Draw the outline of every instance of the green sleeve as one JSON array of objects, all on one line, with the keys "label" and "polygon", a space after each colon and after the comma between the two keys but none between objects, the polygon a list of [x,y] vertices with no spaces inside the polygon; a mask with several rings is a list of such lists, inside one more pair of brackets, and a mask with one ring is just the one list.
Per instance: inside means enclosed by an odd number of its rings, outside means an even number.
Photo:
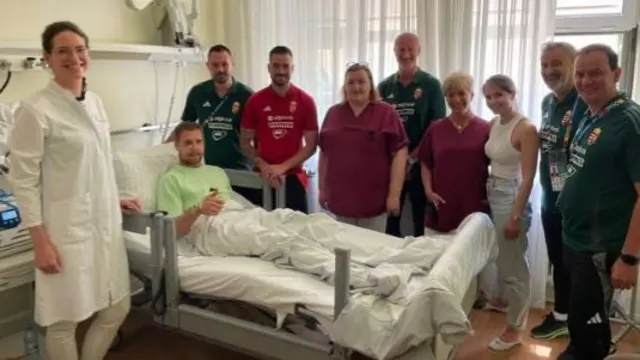
[{"label": "green sleeve", "polygon": [[226,173],[223,169],[220,169],[220,177],[224,179],[222,182],[224,189],[224,193],[228,194],[227,196],[230,198],[233,192],[230,182],[229,178]]},{"label": "green sleeve", "polygon": [[197,109],[197,103],[195,99],[194,89],[191,89],[187,96],[182,116],[182,121],[195,122],[198,120]]},{"label": "green sleeve", "polygon": [[640,118],[629,120],[629,130],[626,137],[624,147],[624,158],[627,171],[633,183],[640,183]]},{"label": "green sleeve", "polygon": [[156,190],[156,210],[166,212],[171,217],[175,217],[180,215],[184,212],[182,199],[181,198],[178,185],[174,177],[170,176],[163,176],[158,182]]},{"label": "green sleeve", "polygon": [[440,119],[444,118],[446,115],[446,104],[443,90],[440,81],[434,78],[433,80],[431,93],[429,97],[429,102],[428,113],[424,120],[425,121],[423,131],[434,121]]}]

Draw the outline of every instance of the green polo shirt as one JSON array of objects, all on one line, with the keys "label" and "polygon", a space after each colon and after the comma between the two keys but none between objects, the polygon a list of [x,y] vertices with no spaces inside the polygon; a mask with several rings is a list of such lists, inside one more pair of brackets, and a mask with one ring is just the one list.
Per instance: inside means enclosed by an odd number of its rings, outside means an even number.
[{"label": "green polo shirt", "polygon": [[568,176],[564,188],[559,197],[558,202],[563,218],[563,240],[565,244],[579,251],[620,251],[626,237],[637,195],[634,184],[640,182],[640,105],[630,100],[625,94],[619,93],[609,104],[596,122],[590,122],[592,118],[588,112],[583,118],[570,146]]},{"label": "green polo shirt", "polygon": [[405,86],[400,83],[398,74],[391,75],[381,82],[378,86],[379,93],[383,100],[393,106],[402,118],[404,126],[409,142],[409,151],[415,150],[429,125],[435,120],[440,119],[446,116],[446,106],[442,86],[439,80],[433,76],[421,70],[418,70],[412,82]]},{"label": "green polo shirt", "polygon": [[205,163],[209,165],[232,169],[249,169],[248,161],[241,151],[239,138],[241,117],[246,102],[254,91],[238,81],[234,81],[233,85],[225,96],[221,97],[216,94],[212,80],[208,80],[194,86],[189,92],[182,117],[183,121],[197,122],[203,127],[205,142]]},{"label": "green polo shirt", "polygon": [[[541,153],[539,165],[540,177],[541,185],[543,190],[542,209],[556,209],[556,203],[559,192],[558,188],[554,189],[552,185],[550,170],[550,157],[554,158],[558,155],[563,155],[561,160],[565,165],[568,161],[568,151],[569,145],[576,131],[579,122],[587,109],[586,105],[579,97],[576,90],[574,88],[562,101],[558,101],[554,94],[550,93],[542,100],[542,120],[539,132],[541,144]],[[577,115],[573,116],[574,106]],[[554,162],[558,160],[551,159]]]}]

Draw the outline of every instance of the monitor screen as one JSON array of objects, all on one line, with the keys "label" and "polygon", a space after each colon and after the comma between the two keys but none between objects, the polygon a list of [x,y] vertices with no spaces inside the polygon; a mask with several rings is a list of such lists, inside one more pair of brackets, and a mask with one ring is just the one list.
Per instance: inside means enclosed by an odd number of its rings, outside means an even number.
[{"label": "monitor screen", "polygon": [[17,216],[17,214],[15,210],[12,210],[8,211],[2,212],[1,216],[4,221],[8,220],[12,220],[16,218]]}]

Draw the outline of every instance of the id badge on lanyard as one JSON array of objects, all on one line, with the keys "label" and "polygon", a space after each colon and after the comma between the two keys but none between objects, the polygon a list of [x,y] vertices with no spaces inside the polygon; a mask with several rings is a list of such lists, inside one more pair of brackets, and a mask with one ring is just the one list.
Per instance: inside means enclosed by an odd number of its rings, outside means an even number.
[{"label": "id badge on lanyard", "polygon": [[549,171],[552,189],[552,191],[557,192],[561,191],[563,188],[566,180],[568,169],[568,158],[567,149],[569,145],[570,133],[577,114],[576,114],[579,102],[579,98],[577,96],[571,111],[570,118],[566,120],[566,125],[564,119],[562,126],[566,127],[565,135],[563,139],[563,146],[559,149],[552,149],[548,151],[548,157]]},{"label": "id badge on lanyard", "polygon": [[557,192],[561,191],[564,186],[568,169],[568,158],[566,148],[556,149],[548,151],[549,165],[549,170],[552,188],[552,191]]}]

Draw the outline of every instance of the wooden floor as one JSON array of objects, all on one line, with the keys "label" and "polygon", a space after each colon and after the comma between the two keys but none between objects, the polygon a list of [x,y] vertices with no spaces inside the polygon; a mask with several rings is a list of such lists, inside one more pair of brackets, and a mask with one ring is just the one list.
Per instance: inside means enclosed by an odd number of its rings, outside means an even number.
[{"label": "wooden floor", "polygon": [[[183,358],[191,360],[255,360],[254,358],[243,355],[209,344],[161,329],[138,320],[132,315],[123,327],[125,335],[124,342],[119,350],[111,353],[107,356],[107,360],[142,360],[146,359],[161,360],[171,360]],[[484,311],[473,311],[471,318],[475,334],[469,337],[457,352],[456,360],[511,359],[526,360],[555,359],[564,348],[567,340],[542,341],[526,338],[523,345],[507,353],[492,353],[487,348],[487,344],[501,332],[505,315]],[[632,351],[640,348],[640,334],[632,333],[620,342],[619,351]],[[528,322],[530,326],[536,325],[543,317],[542,312],[532,312]]]},{"label": "wooden floor", "polygon": [[[132,314],[123,327],[125,336],[124,341],[120,349],[109,354],[105,360],[173,360],[182,358],[192,360],[257,360],[257,359],[162,329],[141,320],[139,316]],[[502,353],[492,353],[487,348],[487,344],[502,331],[504,315],[485,311],[473,311],[471,318],[475,333],[466,340],[459,350],[455,359],[460,360],[482,360],[486,359],[497,360],[507,359],[512,360],[532,360],[555,359],[564,348],[567,340],[543,341],[526,338],[523,345],[508,352]],[[619,345],[619,352],[640,350],[640,334],[631,332]],[[539,322],[543,316],[542,312],[535,312],[530,315],[529,325],[533,326]]]}]

